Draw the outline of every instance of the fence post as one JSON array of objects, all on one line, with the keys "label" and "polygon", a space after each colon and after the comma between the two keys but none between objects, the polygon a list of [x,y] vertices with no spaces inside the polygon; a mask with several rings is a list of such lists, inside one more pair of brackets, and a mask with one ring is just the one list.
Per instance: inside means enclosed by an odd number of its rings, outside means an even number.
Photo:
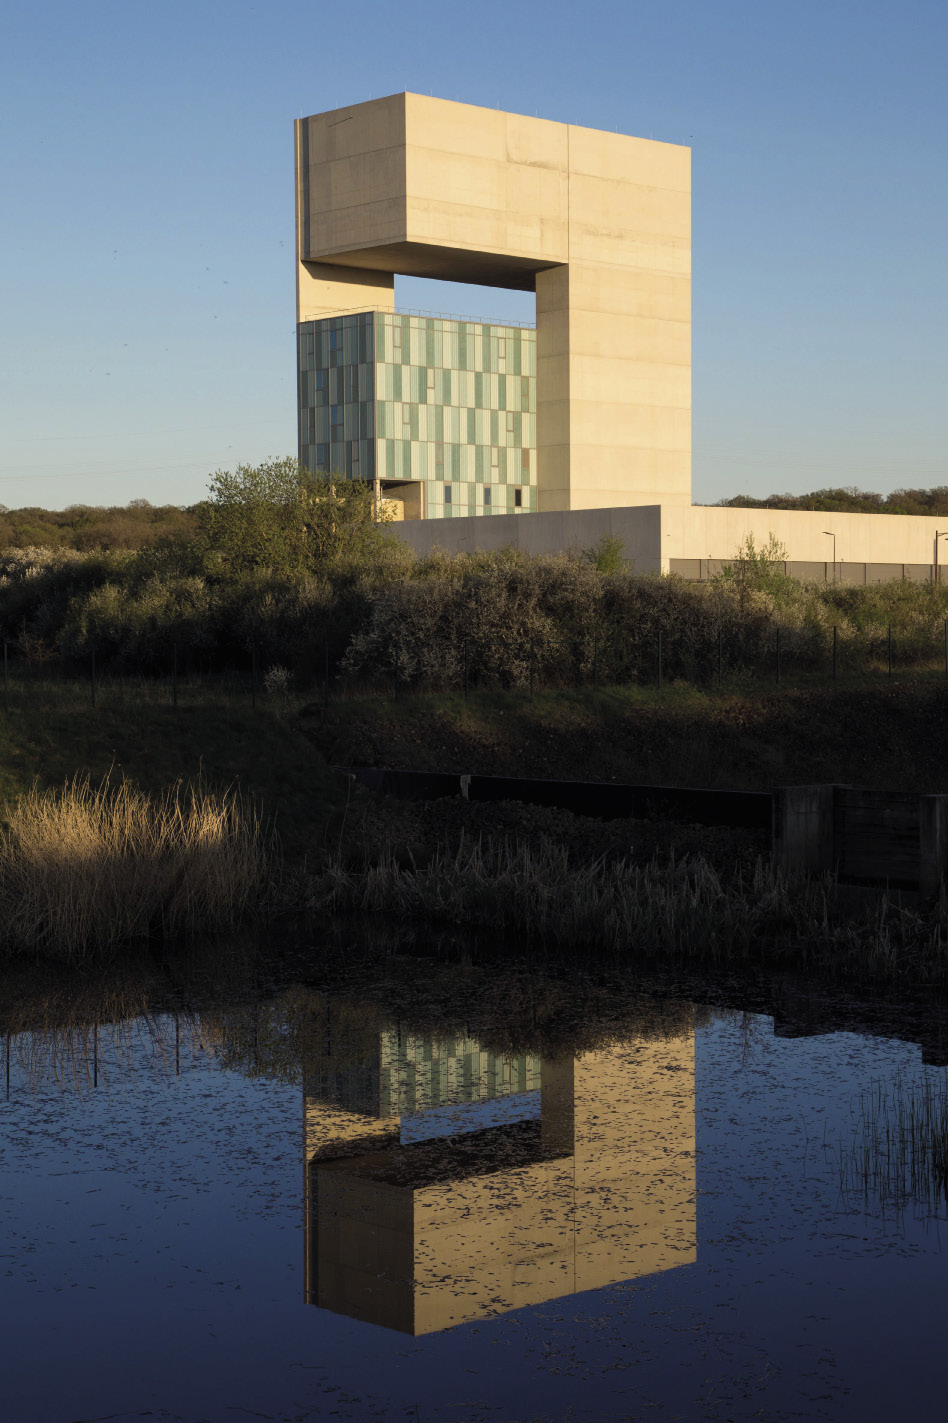
[{"label": "fence post", "polygon": [[177,709],[178,700],[177,689],[177,656],[176,641],[173,639],[172,648],[172,701],[173,709]]},{"label": "fence post", "polygon": [[257,674],[256,651],[255,639],[251,638],[251,658],[252,664],[251,668],[252,678],[252,709],[256,708]]},{"label": "fence post", "polygon": [[662,687],[663,672],[662,663],[662,632],[658,631],[658,688]]},{"label": "fence post", "polygon": [[94,709],[96,703],[96,679],[95,656],[95,650],[93,645],[91,652],[91,704]]},{"label": "fence post", "polygon": [[834,683],[837,679],[837,626],[835,624],[833,630],[833,674],[832,672]]}]

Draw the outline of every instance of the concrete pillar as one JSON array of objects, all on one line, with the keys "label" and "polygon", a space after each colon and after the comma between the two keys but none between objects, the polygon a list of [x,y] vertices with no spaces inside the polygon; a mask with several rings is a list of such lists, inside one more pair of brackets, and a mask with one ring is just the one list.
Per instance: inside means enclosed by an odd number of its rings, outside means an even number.
[{"label": "concrete pillar", "polygon": [[773,793],[772,850],[774,868],[816,874],[834,871],[836,860],[834,837],[834,804],[837,787],[830,783],[776,788]]},{"label": "concrete pillar", "polygon": [[931,902],[938,898],[948,870],[948,795],[928,795],[919,797],[919,892],[921,900]]}]

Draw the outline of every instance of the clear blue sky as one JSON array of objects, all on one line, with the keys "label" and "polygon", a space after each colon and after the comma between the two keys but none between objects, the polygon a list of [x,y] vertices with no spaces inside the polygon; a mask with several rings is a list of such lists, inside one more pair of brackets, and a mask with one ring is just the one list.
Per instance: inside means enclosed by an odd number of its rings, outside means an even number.
[{"label": "clear blue sky", "polygon": [[[948,9],[943,0],[679,0],[674,4],[479,1],[478,5],[306,4],[286,0],[141,4],[8,0],[0,19],[0,350],[0,500],[8,505],[194,500],[214,468],[295,451],[292,119],[402,89],[692,145],[694,181],[694,494],[698,501],[842,483],[877,489],[948,482],[948,262]],[[532,297],[404,280],[396,289],[399,304],[491,315],[529,315]]]}]

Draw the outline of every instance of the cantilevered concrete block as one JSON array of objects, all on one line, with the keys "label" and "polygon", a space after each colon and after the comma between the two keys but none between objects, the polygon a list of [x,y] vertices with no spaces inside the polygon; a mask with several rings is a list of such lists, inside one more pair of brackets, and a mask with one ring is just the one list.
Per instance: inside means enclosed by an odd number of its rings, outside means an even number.
[{"label": "cantilevered concrete block", "polygon": [[537,474],[540,511],[666,503],[691,505],[690,373],[690,152],[687,148],[407,94],[402,94],[302,119],[297,124],[298,320],[392,305],[394,273],[532,290],[537,292]]}]

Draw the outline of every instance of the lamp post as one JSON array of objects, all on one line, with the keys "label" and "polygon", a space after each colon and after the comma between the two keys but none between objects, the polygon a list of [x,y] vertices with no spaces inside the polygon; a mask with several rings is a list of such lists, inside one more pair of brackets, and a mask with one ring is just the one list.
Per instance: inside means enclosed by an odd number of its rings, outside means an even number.
[{"label": "lamp post", "polygon": [[939,540],[943,537],[948,537],[948,531],[940,532],[936,530],[934,538],[934,583],[937,587],[940,582],[939,551]]},{"label": "lamp post", "polygon": [[834,584],[836,580],[836,536],[834,532],[828,531],[822,531],[825,535],[833,539],[833,554]]}]

